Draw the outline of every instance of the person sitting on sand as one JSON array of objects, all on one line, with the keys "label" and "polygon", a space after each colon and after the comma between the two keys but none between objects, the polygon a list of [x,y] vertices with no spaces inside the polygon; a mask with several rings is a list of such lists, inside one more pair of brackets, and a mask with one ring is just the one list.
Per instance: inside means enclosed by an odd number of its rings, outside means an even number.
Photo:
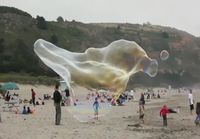
[{"label": "person sitting on sand", "polygon": [[10,97],[9,90],[6,95],[5,100],[8,101],[10,100]]},{"label": "person sitting on sand", "polygon": [[157,95],[157,98],[161,98],[159,92]]},{"label": "person sitting on sand", "polygon": [[147,99],[150,99],[150,93],[147,94]]},{"label": "person sitting on sand", "polygon": [[125,98],[123,94],[122,93],[116,101],[119,106],[122,106],[125,101]]},{"label": "person sitting on sand", "polygon": [[29,108],[31,107],[27,107],[27,114],[32,114],[34,112]]},{"label": "person sitting on sand", "polygon": [[22,114],[27,114],[26,106],[24,106],[22,112]]},{"label": "person sitting on sand", "polygon": [[163,126],[166,127],[167,127],[167,113],[169,113],[168,110],[167,106],[165,105],[161,108],[160,112],[160,116],[164,117],[163,118]]},{"label": "person sitting on sand", "polygon": [[[117,103],[114,97],[112,97],[110,101],[110,102],[112,106],[116,106],[116,102]],[[108,101],[109,101],[109,100],[108,99]]]},{"label": "person sitting on sand", "polygon": [[98,121],[98,113],[99,105],[98,98],[96,96],[94,103],[93,102],[94,114],[94,119],[95,117]]}]

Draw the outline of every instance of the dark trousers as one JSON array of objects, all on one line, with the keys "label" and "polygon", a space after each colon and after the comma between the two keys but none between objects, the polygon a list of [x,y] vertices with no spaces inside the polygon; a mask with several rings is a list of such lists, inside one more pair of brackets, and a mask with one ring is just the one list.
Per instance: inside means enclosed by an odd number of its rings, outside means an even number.
[{"label": "dark trousers", "polygon": [[167,116],[165,116],[167,115],[163,116],[163,126],[167,126]]},{"label": "dark trousers", "polygon": [[35,107],[35,98],[32,98],[32,102]]},{"label": "dark trousers", "polygon": [[55,119],[55,123],[56,125],[60,125],[61,117],[61,107],[60,103],[54,103],[56,112]]}]

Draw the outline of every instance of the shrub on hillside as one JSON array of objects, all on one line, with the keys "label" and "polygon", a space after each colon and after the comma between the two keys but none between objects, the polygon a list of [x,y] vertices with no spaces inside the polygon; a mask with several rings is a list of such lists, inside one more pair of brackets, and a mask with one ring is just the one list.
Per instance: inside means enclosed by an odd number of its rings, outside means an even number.
[{"label": "shrub on hillside", "polygon": [[64,22],[64,20],[60,15],[57,19],[57,22],[62,23]]},{"label": "shrub on hillside", "polygon": [[44,17],[40,16],[38,16],[36,17],[37,23],[37,27],[40,29],[46,30],[47,28],[47,22],[46,22]]}]

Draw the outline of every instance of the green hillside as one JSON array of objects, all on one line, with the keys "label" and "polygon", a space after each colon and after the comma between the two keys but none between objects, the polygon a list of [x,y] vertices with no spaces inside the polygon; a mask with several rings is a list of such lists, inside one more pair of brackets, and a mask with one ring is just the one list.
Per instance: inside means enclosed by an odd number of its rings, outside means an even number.
[{"label": "green hillside", "polygon": [[[106,46],[113,41],[120,39],[123,39],[135,41],[144,48],[150,57],[158,60],[159,64],[159,73],[155,78],[151,78],[141,73],[134,75],[135,77],[130,79],[129,86],[139,84],[152,86],[153,85],[165,85],[170,84],[174,86],[190,85],[200,81],[200,39],[191,35],[186,32],[175,29],[175,28],[152,25],[148,23],[143,25],[137,24],[128,24],[130,23],[123,24],[107,23],[85,24],[80,22],[72,21],[71,22],[59,20],[59,22],[47,21],[41,16],[34,18],[29,14],[15,8],[4,7],[0,6],[0,73],[9,73],[13,72],[22,74],[23,73],[35,76],[41,76],[45,75],[50,76],[56,76],[56,74],[44,65],[34,53],[33,48],[33,44],[37,39],[42,38],[70,51],[79,52],[83,52],[89,47],[102,47]],[[170,55],[168,60],[162,62],[159,58],[159,53],[164,49],[169,51]]]}]

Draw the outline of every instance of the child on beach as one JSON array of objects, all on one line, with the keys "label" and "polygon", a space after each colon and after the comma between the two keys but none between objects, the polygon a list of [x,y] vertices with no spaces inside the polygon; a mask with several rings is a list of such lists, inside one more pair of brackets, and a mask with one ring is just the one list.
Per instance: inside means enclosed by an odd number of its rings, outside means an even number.
[{"label": "child on beach", "polygon": [[27,107],[27,114],[32,114],[34,112],[29,108],[31,107]]},{"label": "child on beach", "polygon": [[24,106],[22,112],[22,114],[27,114],[26,106]]},{"label": "child on beach", "polygon": [[94,114],[94,119],[95,117],[98,121],[98,113],[99,105],[98,98],[96,96],[94,103],[93,102]]},{"label": "child on beach", "polygon": [[163,118],[163,126],[166,127],[167,127],[167,117],[168,109],[166,105],[165,105],[161,108],[160,112],[160,116],[164,117]]}]

